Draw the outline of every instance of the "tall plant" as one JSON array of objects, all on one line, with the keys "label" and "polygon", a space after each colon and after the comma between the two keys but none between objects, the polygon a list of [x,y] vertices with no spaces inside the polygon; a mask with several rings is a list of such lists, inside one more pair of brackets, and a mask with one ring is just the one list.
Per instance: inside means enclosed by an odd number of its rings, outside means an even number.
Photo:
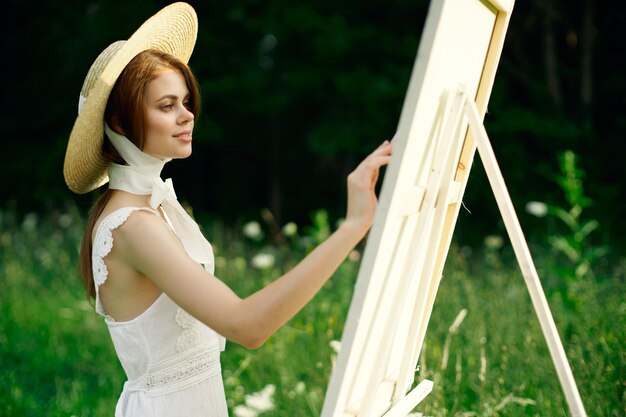
[{"label": "tall plant", "polygon": [[600,227],[598,220],[594,219],[584,219],[583,210],[592,205],[593,201],[584,194],[583,180],[586,174],[578,165],[578,156],[570,149],[559,154],[559,173],[555,176],[555,180],[562,190],[564,194],[566,204],[563,208],[556,205],[537,202],[529,202],[526,208],[528,212],[538,217],[547,216],[556,220],[559,225],[554,233],[548,236],[548,242],[551,249],[556,258],[551,270],[559,279],[560,283],[559,288],[567,301],[576,302],[578,289],[585,279],[594,277],[593,267],[597,260],[605,256],[608,252],[608,247],[601,245],[592,244],[589,235]]}]

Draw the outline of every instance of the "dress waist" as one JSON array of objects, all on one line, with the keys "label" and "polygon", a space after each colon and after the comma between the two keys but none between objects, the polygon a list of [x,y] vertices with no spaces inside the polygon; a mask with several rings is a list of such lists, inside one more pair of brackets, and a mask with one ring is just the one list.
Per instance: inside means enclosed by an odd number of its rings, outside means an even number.
[{"label": "dress waist", "polygon": [[139,378],[128,380],[124,385],[124,392],[145,391],[151,396],[167,394],[187,387],[221,372],[220,359],[220,347],[214,343],[206,343],[194,347],[186,351],[149,366],[147,372]]}]

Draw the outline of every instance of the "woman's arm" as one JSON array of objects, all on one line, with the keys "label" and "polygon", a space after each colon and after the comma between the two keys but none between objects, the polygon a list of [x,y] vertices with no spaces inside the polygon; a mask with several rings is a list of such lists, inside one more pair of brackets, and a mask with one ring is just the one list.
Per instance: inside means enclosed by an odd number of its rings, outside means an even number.
[{"label": "woman's arm", "polygon": [[374,191],[380,167],[389,162],[392,144],[385,142],[362,162],[348,178],[348,203],[346,219],[332,235],[291,270],[264,288],[242,300],[221,281],[209,274],[189,258],[171,232],[161,220],[146,212],[135,212],[122,227],[115,231],[115,245],[123,259],[138,271],[151,279],[182,308],[227,338],[250,348],[256,348],[308,303],[335,271],[370,228],[376,208],[377,200]]}]

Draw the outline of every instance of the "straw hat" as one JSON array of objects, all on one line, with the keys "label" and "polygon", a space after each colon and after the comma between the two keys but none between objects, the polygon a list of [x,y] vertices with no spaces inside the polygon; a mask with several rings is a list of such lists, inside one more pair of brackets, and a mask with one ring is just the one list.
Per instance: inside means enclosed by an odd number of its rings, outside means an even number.
[{"label": "straw hat", "polygon": [[179,2],[166,7],[150,18],[126,41],[117,41],[105,49],[96,59],[89,70],[84,82],[79,103],[79,114],[74,124],[67,147],[64,166],[64,178],[69,188],[74,192],[80,194],[86,193],[108,182],[107,163],[103,158],[101,153],[104,134],[104,113],[109,95],[119,75],[129,62],[142,51],[149,49],[156,49],[170,54],[187,63],[192,53],[197,35],[197,17],[193,8],[189,4]]}]

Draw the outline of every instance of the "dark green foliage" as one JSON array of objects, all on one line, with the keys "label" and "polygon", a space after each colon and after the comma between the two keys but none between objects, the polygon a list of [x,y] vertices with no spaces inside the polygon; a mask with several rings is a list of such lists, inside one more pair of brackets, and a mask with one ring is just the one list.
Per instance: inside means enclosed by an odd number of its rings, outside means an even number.
[{"label": "dark green foliage", "polygon": [[[203,115],[197,126],[194,156],[187,161],[172,163],[164,173],[174,177],[179,195],[200,213],[209,212],[229,222],[258,212],[259,208],[268,207],[280,223],[289,220],[306,221],[311,210],[325,206],[335,217],[343,211],[345,176],[365,153],[394,134],[429,2],[425,0],[311,2],[242,0],[236,1],[192,2],[199,13],[200,33],[191,64],[200,81],[204,104]],[[559,205],[549,176],[553,171],[556,154],[569,148],[582,157],[589,196],[597,203],[588,212],[604,225],[602,237],[622,246],[626,228],[622,186],[626,179],[619,157],[624,153],[626,125],[621,114],[625,104],[626,88],[618,50],[624,35],[624,11],[595,4],[589,0],[516,2],[485,123],[514,201],[521,207],[526,201],[537,200]],[[163,1],[126,2],[111,0],[86,1],[47,1],[34,3],[10,1],[6,13],[4,82],[5,109],[0,119],[5,129],[0,165],[4,181],[0,201],[14,200],[22,210],[58,207],[71,198],[88,207],[92,197],[73,197],[63,184],[62,168],[65,145],[76,113],[77,99],[84,75],[96,54],[112,41],[129,36],[139,23],[169,2]],[[501,231],[497,212],[482,172],[473,173],[465,198],[466,205],[481,217],[478,231],[459,226],[459,235],[467,243],[478,244],[484,235]]]}]

